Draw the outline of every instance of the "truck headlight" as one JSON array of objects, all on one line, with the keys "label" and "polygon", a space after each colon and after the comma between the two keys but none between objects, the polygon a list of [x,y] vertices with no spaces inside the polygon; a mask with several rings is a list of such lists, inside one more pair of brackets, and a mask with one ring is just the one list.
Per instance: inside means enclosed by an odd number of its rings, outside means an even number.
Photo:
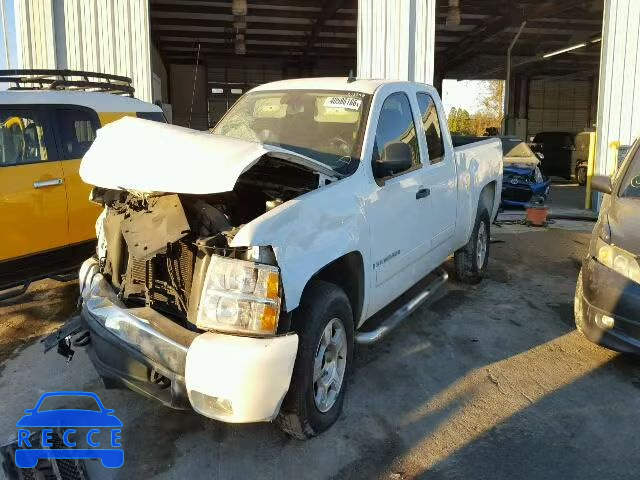
[{"label": "truck headlight", "polygon": [[196,325],[200,329],[259,335],[272,335],[276,333],[280,310],[280,280],[279,269],[273,266],[217,256],[213,256],[208,269],[198,310]]},{"label": "truck headlight", "polygon": [[621,275],[635,282],[640,284],[640,265],[635,257],[629,253],[615,246],[606,243],[599,238],[597,239],[597,260],[602,264],[612,269]]}]

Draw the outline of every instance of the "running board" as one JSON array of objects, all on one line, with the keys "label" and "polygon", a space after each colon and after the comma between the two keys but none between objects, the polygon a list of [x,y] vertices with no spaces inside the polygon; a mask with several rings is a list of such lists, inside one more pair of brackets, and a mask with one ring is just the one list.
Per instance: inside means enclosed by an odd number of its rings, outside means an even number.
[{"label": "running board", "polygon": [[376,343],[384,338],[389,333],[398,326],[411,314],[415,311],[446,283],[448,279],[448,273],[442,269],[436,270],[437,277],[430,283],[418,294],[405,304],[396,310],[375,330],[363,332],[358,332],[355,337],[356,343],[363,345],[370,345]]}]

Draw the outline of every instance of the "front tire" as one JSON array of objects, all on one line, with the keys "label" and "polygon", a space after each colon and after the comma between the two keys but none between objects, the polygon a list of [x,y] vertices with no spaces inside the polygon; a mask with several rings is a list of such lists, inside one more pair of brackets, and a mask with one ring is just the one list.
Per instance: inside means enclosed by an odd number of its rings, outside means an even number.
[{"label": "front tire", "polygon": [[310,438],[326,430],[336,422],[342,410],[348,376],[353,360],[354,327],[352,310],[348,298],[342,289],[330,283],[315,280],[310,284],[293,319],[294,330],[299,334],[299,346],[290,387],[276,422],[280,428],[293,437],[300,439]]},{"label": "front tire", "polygon": [[481,207],[477,214],[473,231],[468,243],[454,254],[454,262],[456,277],[461,282],[472,284],[477,284],[486,276],[490,247],[490,219],[489,214],[485,207]]}]

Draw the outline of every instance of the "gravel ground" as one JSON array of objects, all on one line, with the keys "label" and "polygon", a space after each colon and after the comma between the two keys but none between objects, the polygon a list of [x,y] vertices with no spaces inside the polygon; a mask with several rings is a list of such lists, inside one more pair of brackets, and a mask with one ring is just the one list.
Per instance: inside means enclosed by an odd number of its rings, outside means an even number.
[{"label": "gravel ground", "polygon": [[589,479],[638,478],[640,435],[635,427],[640,421],[640,366],[635,358],[618,355],[587,342],[573,327],[572,301],[576,278],[590,235],[581,231],[551,230],[508,234],[509,229],[496,229],[489,279],[472,288],[451,282],[442,297],[418,310],[403,326],[374,348],[360,348],[343,415],[330,431],[305,443],[290,439],[270,425],[224,425],[188,412],[175,412],[127,390],[104,390],[83,351],[79,351],[70,366],[53,353],[43,357],[40,344],[23,347],[58,324],[73,308],[77,285],[40,283],[16,304],[0,306],[0,396],[0,442],[15,435],[15,422],[46,390],[94,390],[108,408],[113,408],[124,424],[125,465],[119,470],[106,470],[98,462],[88,461],[91,478],[339,478],[442,479],[473,478],[572,478]]}]

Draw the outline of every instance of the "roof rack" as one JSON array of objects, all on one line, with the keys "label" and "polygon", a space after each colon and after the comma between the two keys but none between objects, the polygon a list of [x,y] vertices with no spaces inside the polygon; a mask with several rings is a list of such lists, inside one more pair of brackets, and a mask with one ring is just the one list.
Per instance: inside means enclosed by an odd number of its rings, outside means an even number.
[{"label": "roof rack", "polygon": [[72,70],[44,69],[14,69],[10,70],[0,70],[0,83],[10,83],[16,85],[9,87],[9,90],[35,90],[39,89],[58,90],[62,89],[69,90],[78,90],[98,92],[106,92],[133,97],[134,89],[131,78],[127,77],[102,73]]}]

